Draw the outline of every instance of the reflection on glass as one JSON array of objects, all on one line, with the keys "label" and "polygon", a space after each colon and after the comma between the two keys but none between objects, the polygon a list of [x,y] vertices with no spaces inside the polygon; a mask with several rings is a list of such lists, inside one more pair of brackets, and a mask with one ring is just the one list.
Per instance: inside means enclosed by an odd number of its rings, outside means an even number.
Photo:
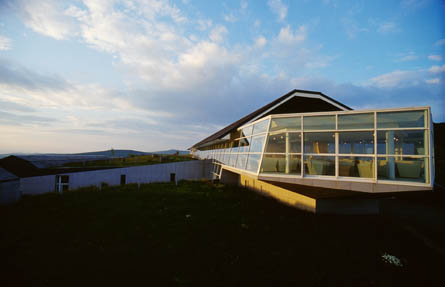
[{"label": "reflection on glass", "polygon": [[247,162],[247,167],[245,168],[249,171],[257,173],[259,165],[261,157],[261,154],[249,154]]},{"label": "reflection on glass", "polygon": [[236,163],[236,168],[241,169],[245,169],[247,157],[247,154],[238,154],[238,155]]},{"label": "reflection on glass", "polygon": [[294,155],[274,154],[264,154],[261,166],[260,173],[274,173],[293,174],[297,174],[297,175],[301,174],[301,155]]},{"label": "reflection on glass", "polygon": [[238,154],[236,154],[232,153],[230,156],[228,165],[234,167],[235,167],[236,161]]},{"label": "reflection on glass", "polygon": [[232,145],[231,153],[232,151],[232,153],[240,151],[239,150],[239,140],[235,140]]},{"label": "reflection on glass", "polygon": [[335,133],[304,133],[304,153],[314,153],[318,154],[323,153],[335,153]]},{"label": "reflection on glass", "polygon": [[277,133],[275,134],[271,134],[268,136],[268,140],[265,152],[270,153],[301,153],[301,133]]},{"label": "reflection on glass", "polygon": [[287,130],[301,130],[301,117],[293,117],[289,118],[273,118],[271,122],[270,131],[275,131],[282,130],[286,131]]},{"label": "reflection on glass", "polygon": [[339,154],[374,154],[374,137],[373,132],[339,132]]},{"label": "reflection on glass", "polygon": [[425,117],[426,111],[402,111],[400,112],[377,112],[377,128],[404,128],[425,127]]},{"label": "reflection on glass", "polygon": [[246,138],[240,139],[239,143],[239,147],[238,151],[241,152],[248,152],[249,150],[251,139],[249,136],[248,138]]},{"label": "reflection on glass", "polygon": [[252,137],[251,147],[250,148],[250,152],[262,152],[263,145],[265,138],[265,136],[263,135],[261,136],[256,136]]},{"label": "reflection on glass", "polygon": [[393,131],[378,131],[377,136],[377,146],[378,154],[408,155],[426,155],[427,153],[425,142],[425,138],[427,134],[426,130],[399,130]]},{"label": "reflection on glass", "polygon": [[267,120],[264,120],[255,124],[254,123],[253,130],[253,134],[256,134],[266,132],[268,127],[269,121],[269,119],[265,119]]},{"label": "reflection on glass", "polygon": [[316,175],[335,176],[335,157],[329,156],[305,156],[304,162],[305,168],[305,174],[312,175]]},{"label": "reflection on glass", "polygon": [[338,115],[338,129],[374,129],[374,114],[372,113],[368,113],[364,114],[358,114],[342,115]]},{"label": "reflection on glass", "polygon": [[250,126],[243,128],[241,132],[241,137],[250,136],[252,133],[253,127],[251,124]]},{"label": "reflection on glass", "polygon": [[373,158],[369,157],[339,157],[339,176],[350,177],[370,178],[374,178],[374,162]]},{"label": "reflection on glass", "polygon": [[383,180],[389,180],[410,181],[426,183],[426,169],[428,166],[428,162],[427,158],[409,158],[405,157],[401,158],[397,157],[384,157],[382,158],[378,158],[378,164],[377,169],[378,179]]},{"label": "reflection on glass", "polygon": [[304,130],[327,130],[334,129],[336,128],[335,121],[335,116],[331,115],[333,116],[305,116],[304,119]]}]

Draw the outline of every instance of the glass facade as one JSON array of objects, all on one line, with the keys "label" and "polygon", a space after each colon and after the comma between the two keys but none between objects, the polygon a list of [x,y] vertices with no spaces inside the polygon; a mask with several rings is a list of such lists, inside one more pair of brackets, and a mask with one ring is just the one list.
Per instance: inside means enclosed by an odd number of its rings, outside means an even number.
[{"label": "glass facade", "polygon": [[396,182],[430,184],[431,173],[430,169],[431,157],[429,108],[402,110],[380,110],[359,112],[355,111],[328,112],[316,114],[271,115],[240,128],[229,137],[233,140],[226,140],[194,151],[195,155],[203,159],[213,159],[216,164],[223,165],[258,175],[309,177],[323,177],[340,180],[362,180],[375,182],[392,183]]}]

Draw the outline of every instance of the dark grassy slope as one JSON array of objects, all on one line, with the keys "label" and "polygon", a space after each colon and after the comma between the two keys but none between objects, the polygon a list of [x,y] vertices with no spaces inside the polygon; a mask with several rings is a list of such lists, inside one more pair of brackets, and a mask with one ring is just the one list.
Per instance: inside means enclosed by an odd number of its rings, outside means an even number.
[{"label": "dark grassy slope", "polygon": [[[0,232],[0,286],[30,286],[131,285],[137,281],[146,286],[426,286],[438,280],[441,267],[437,262],[444,259],[390,221],[378,216],[316,216],[287,207],[244,189],[211,185],[207,183],[181,183],[177,186],[170,184],[147,184],[137,191],[137,186],[112,187],[101,191],[90,189],[68,192],[62,195],[50,194],[26,198],[15,205],[0,208],[1,227]],[[382,262],[381,255],[386,252],[401,258],[406,267],[398,268]]]}]

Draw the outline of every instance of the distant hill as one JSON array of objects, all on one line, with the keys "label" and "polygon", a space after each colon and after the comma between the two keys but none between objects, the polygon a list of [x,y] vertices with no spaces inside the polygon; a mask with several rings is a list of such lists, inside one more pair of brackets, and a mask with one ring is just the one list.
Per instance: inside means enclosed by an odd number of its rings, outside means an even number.
[{"label": "distant hill", "polygon": [[189,154],[189,151],[184,151],[172,149],[168,150],[151,152],[144,152],[132,150],[124,150],[114,149],[116,150],[111,150],[92,152],[80,153],[74,154],[77,155],[99,155],[113,157],[127,157],[131,155],[139,155],[160,154],[164,154],[168,155],[175,154],[177,151],[180,155],[184,155]]},{"label": "distant hill", "polygon": [[93,152],[77,153],[73,155],[97,155],[111,157],[127,157],[131,155],[142,155],[151,154],[153,153],[137,151],[133,150],[126,150],[114,149],[116,150],[97,151]]},{"label": "distant hill", "polygon": [[42,153],[43,154],[35,153],[16,153],[0,154],[0,159],[11,155],[22,156],[36,155],[41,156],[61,156],[68,155],[73,156],[71,155],[78,156],[94,156],[117,157],[127,157],[131,155],[141,155],[158,154],[162,154],[171,155],[177,152],[181,155],[185,155],[189,154],[189,151],[171,149],[169,150],[150,152],[144,152],[132,150],[124,150],[116,149],[114,150],[98,151],[92,152],[76,153],[70,154]]},{"label": "distant hill", "polygon": [[164,154],[168,155],[175,154],[177,151],[179,154],[180,155],[187,155],[191,152],[187,151],[181,150],[169,149],[171,150],[160,151],[152,152],[152,154]]}]

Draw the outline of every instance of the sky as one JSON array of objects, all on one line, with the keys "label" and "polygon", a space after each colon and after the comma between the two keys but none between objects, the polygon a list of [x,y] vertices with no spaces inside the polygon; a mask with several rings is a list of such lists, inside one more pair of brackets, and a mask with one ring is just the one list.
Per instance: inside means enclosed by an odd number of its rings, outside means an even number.
[{"label": "sky", "polygon": [[179,1],[131,0],[0,0],[0,153],[32,152],[45,153],[50,152],[65,153],[115,149],[131,149],[145,151],[169,149],[185,149],[223,127],[294,89],[319,91],[355,109],[425,106],[431,106],[434,122],[445,122],[445,0],[364,1],[308,0],[245,0],[223,1],[185,0]]}]

